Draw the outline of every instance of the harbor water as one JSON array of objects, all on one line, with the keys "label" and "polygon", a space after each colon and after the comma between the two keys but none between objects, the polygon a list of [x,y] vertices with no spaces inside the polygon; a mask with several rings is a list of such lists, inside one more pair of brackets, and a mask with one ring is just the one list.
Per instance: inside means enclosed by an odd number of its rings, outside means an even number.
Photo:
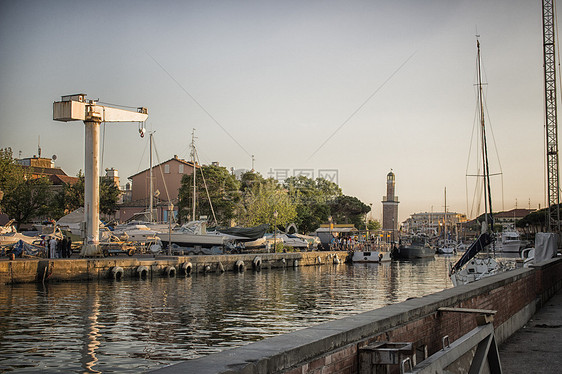
[{"label": "harbor water", "polygon": [[359,313],[452,287],[448,274],[449,263],[459,257],[437,256],[433,259],[386,263],[382,264],[328,265],[266,270],[254,272],[196,275],[185,277],[138,280],[9,285],[0,287],[0,372],[50,372],[83,373],[140,372],[209,354],[328,321]]}]

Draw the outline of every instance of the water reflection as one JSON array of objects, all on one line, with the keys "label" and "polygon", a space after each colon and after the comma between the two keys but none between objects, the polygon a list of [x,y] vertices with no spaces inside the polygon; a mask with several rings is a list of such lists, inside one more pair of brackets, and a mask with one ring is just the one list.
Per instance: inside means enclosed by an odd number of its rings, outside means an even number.
[{"label": "water reflection", "polygon": [[44,287],[33,284],[3,286],[0,290],[0,371],[15,370],[19,372],[88,372],[92,373],[137,372],[154,368],[180,360],[190,359],[265,338],[402,301],[410,297],[418,297],[452,286],[447,276],[448,259],[437,256],[434,260],[333,266],[303,267],[253,272],[216,274],[173,279],[127,280],[119,282],[72,283],[48,284]]}]

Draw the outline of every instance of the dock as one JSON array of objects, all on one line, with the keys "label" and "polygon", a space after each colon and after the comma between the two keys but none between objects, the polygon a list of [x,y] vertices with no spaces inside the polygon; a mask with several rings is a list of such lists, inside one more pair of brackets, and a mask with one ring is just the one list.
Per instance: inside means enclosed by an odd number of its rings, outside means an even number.
[{"label": "dock", "polygon": [[562,369],[562,291],[558,291],[525,325],[503,343],[499,348],[501,363],[503,372],[512,374],[541,373],[560,373]]}]

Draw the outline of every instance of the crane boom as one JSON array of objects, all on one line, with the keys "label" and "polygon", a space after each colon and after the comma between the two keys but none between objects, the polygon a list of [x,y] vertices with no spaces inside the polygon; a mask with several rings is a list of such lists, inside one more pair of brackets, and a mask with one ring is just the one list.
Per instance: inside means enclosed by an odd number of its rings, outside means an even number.
[{"label": "crane boom", "polygon": [[545,92],[546,130],[546,154],[547,176],[548,206],[547,231],[551,232],[555,229],[559,234],[560,230],[560,221],[559,174],[558,143],[557,126],[556,85],[555,31],[554,18],[554,7],[553,0],[543,0],[542,6],[543,14],[543,41],[544,63]]}]

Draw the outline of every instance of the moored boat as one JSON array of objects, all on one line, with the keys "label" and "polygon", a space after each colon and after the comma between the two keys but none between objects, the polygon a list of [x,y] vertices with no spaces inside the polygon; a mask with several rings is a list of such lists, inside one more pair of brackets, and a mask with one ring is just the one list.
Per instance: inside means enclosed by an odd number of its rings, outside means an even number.
[{"label": "moored boat", "polygon": [[401,244],[393,252],[393,257],[400,259],[408,259],[427,258],[434,257],[435,251],[430,245],[427,236],[423,235],[415,235],[411,237],[403,239]]},{"label": "moored boat", "polygon": [[384,262],[391,261],[391,257],[390,252],[386,251],[373,250],[371,251],[353,251],[351,261],[354,263],[379,263]]}]

